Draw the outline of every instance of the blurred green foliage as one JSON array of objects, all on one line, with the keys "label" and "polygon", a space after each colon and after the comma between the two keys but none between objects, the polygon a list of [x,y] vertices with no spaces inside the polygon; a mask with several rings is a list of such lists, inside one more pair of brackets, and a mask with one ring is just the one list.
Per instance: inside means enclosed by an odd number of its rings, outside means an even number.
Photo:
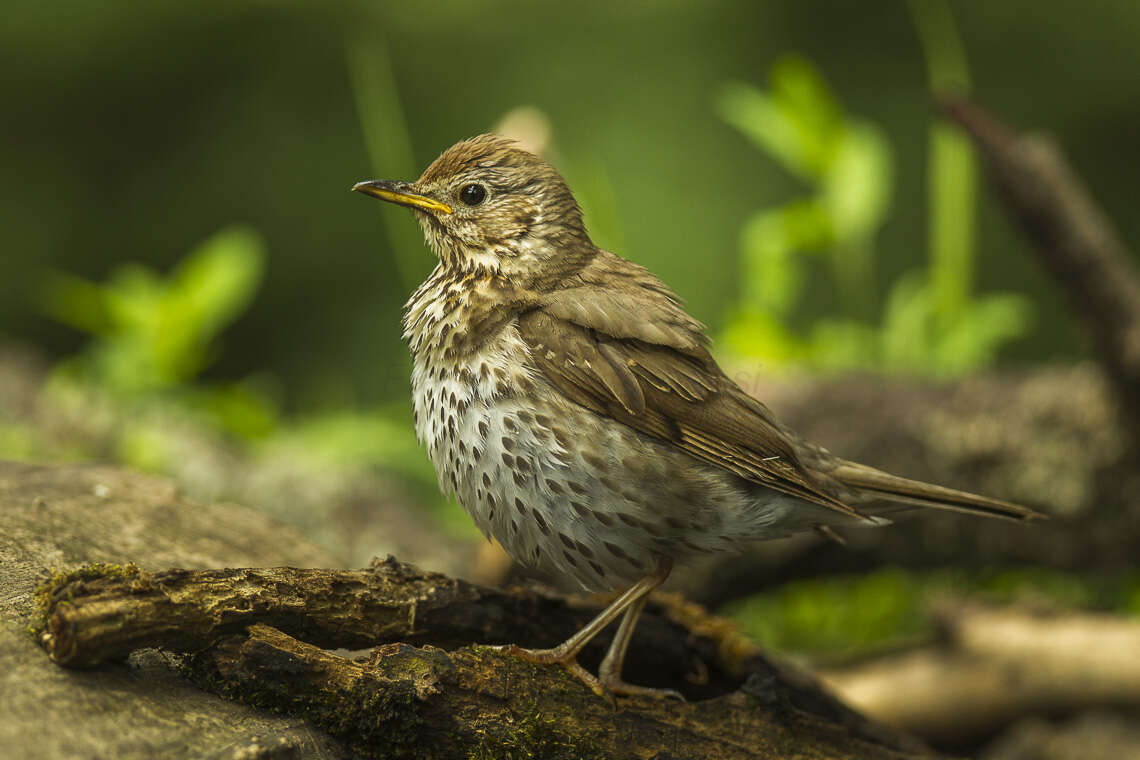
[{"label": "blurred green foliage", "polygon": [[[261,288],[243,319],[227,329],[226,352],[204,372],[210,381],[240,378],[270,370],[277,376],[283,409],[312,411],[389,403],[407,394],[406,352],[398,337],[399,312],[411,281],[433,264],[410,219],[346,191],[353,182],[371,176],[414,176],[453,141],[488,129],[515,107],[532,104],[550,117],[560,146],[556,160],[588,203],[587,225],[602,243],[650,268],[679,291],[695,314],[720,334],[754,285],[741,276],[741,229],[757,210],[819,196],[820,185],[788,170],[719,117],[709,103],[726,81],[759,82],[784,50],[798,50],[825,75],[848,124],[870,125],[889,144],[889,213],[873,231],[871,255],[838,262],[828,251],[802,255],[793,335],[807,341],[830,320],[882,330],[881,306],[906,272],[925,267],[919,245],[933,230],[931,182],[929,50],[946,14],[935,8],[926,32],[914,16],[929,3],[833,3],[817,0],[554,4],[478,0],[424,10],[414,5],[336,0],[319,3],[145,2],[13,4],[0,31],[0,96],[12,112],[0,124],[0,157],[7,181],[0,189],[0,333],[59,357],[75,351],[75,336],[38,312],[37,297],[46,272],[67,271],[100,283],[125,260],[167,272],[183,252],[237,216],[258,230],[274,255]],[[1048,129],[1067,149],[1126,239],[1140,239],[1140,189],[1121,168],[1134,153],[1139,87],[1129,62],[1138,40],[1140,5],[1121,2],[1091,4],[1077,12],[1058,0],[993,3],[947,2],[970,62],[971,85],[979,100],[1022,127]],[[944,279],[929,270],[894,298],[892,309],[903,314],[955,300],[951,290],[913,297],[931,281],[966,283],[972,292],[1025,291],[1037,305],[1035,323],[1022,339],[1002,344],[998,358],[1042,360],[1079,351],[1064,308],[992,201],[975,204],[969,271]],[[841,291],[839,266],[870,263],[871,288]]]},{"label": "blurred green foliage", "polygon": [[[375,177],[410,178],[418,176],[412,146],[389,56],[380,30],[369,24],[367,35],[360,30],[346,41],[347,67],[358,114],[361,132]],[[418,225],[408,223],[408,212],[403,208],[386,204],[378,204],[385,221],[384,230],[394,256],[401,286],[410,294],[430,271],[432,258],[425,254],[425,246]]]},{"label": "blurred green foliage", "polygon": [[[0,158],[8,179],[0,189],[0,334],[33,344],[61,363],[47,394],[63,414],[114,432],[109,452],[88,441],[43,443],[42,430],[0,421],[0,455],[33,458],[108,458],[162,472],[186,454],[179,421],[186,415],[248,452],[286,452],[301,462],[345,463],[400,472],[426,507],[441,504],[430,465],[414,441],[408,407],[407,353],[399,338],[399,306],[434,262],[407,214],[348,194],[350,184],[369,176],[412,178],[451,142],[488,129],[519,105],[534,105],[556,126],[558,149],[552,156],[580,197],[594,240],[655,270],[738,354],[815,366],[955,374],[1004,358],[1047,360],[1076,353],[1068,316],[993,203],[979,203],[976,173],[965,141],[930,118],[930,91],[973,88],[981,101],[1023,127],[1045,127],[1059,137],[1127,239],[1140,239],[1140,186],[1121,167],[1135,151],[1140,89],[1130,62],[1140,37],[1140,3],[1110,2],[1074,8],[1060,1],[875,3],[809,1],[538,4],[517,0],[482,0],[437,6],[333,0],[320,4],[157,0],[141,3],[15,3],[0,28],[0,94],[12,113],[0,123]],[[871,648],[922,635],[928,590],[957,580],[886,572],[864,579],[804,582],[750,601],[735,611],[755,636],[789,651]],[[1140,611],[1140,584],[1126,584],[1106,603],[1095,585],[1060,577],[1006,575],[991,586],[1042,584],[1064,597]],[[237,214],[259,232],[231,228],[183,257],[183,252]],[[435,513],[471,536],[472,524],[452,505]],[[1017,289],[1039,306],[1030,326],[1026,298],[1004,292]],[[768,89],[724,81],[753,82],[770,69]],[[74,327],[90,337],[77,354]],[[927,262],[914,255],[926,234]]]},{"label": "blurred green foliage", "polygon": [[939,602],[969,599],[987,602],[1015,602],[1035,607],[1099,609],[1140,616],[1140,575],[1117,578],[1085,578],[1052,570],[1033,568],[971,572],[957,569],[922,572],[886,568],[863,575],[794,581],[778,588],[728,605],[722,612],[736,620],[744,632],[767,648],[825,663],[847,661],[927,640],[935,633],[930,609]]},{"label": "blurred green foliage", "polygon": [[245,311],[261,280],[264,263],[263,242],[251,229],[238,227],[223,230],[196,248],[165,278],[141,264],[124,264],[113,272],[106,284],[97,284],[69,274],[57,274],[50,282],[45,299],[46,311],[62,322],[94,337],[80,355],[62,361],[56,369],[60,377],[89,384],[126,399],[159,395],[206,413],[226,430],[248,437],[264,436],[274,428],[277,412],[274,402],[252,382],[198,384],[193,381],[221,354],[217,335]]},{"label": "blurred green foliage", "polygon": [[[886,219],[892,187],[891,151],[882,132],[869,123],[847,119],[817,70],[801,57],[787,57],[772,67],[770,93],[742,84],[729,85],[721,93],[717,104],[724,118],[814,191],[811,196],[753,214],[742,231],[742,289],[738,308],[726,326],[728,345],[739,353],[774,360],[808,361],[816,364],[847,363],[866,355],[874,334],[850,321],[825,320],[806,338],[797,337],[790,321],[809,284],[804,253],[826,257],[843,309],[854,316],[870,314],[874,299],[873,256],[874,235]],[[839,358],[849,350],[849,358]]]},{"label": "blurred green foliage", "polygon": [[250,229],[232,228],[218,233],[189,254],[166,279],[141,264],[125,264],[112,273],[107,284],[99,285],[68,274],[59,274],[51,284],[46,299],[46,310],[60,321],[97,338],[83,356],[69,363],[71,369],[112,392],[135,393],[166,389],[193,379],[217,356],[216,335],[245,310],[261,279],[264,255],[262,242]]},{"label": "blurred green foliage", "polygon": [[[726,345],[740,356],[830,369],[853,368],[945,376],[962,374],[989,365],[1002,344],[1025,334],[1030,306],[1023,296],[1006,293],[975,296],[972,292],[974,169],[970,146],[942,125],[932,126],[931,163],[931,262],[928,270],[908,272],[891,285],[879,324],[875,327],[876,279],[874,270],[875,236],[887,219],[894,189],[892,149],[882,130],[867,122],[846,116],[817,69],[801,57],[786,57],[773,66],[768,93],[740,83],[724,87],[717,102],[722,116],[812,190],[812,195],[755,213],[746,223],[742,235],[742,293],[725,326]],[[804,331],[795,328],[796,310],[812,283],[807,256],[825,258],[839,315],[827,310]]]},{"label": "blurred green foliage", "polygon": [[[193,250],[165,277],[140,264],[126,264],[112,272],[106,283],[94,283],[69,274],[54,275],[45,294],[45,310],[60,321],[91,336],[79,354],[58,362],[45,390],[49,402],[66,413],[82,414],[100,403],[111,404],[110,415],[117,419],[111,452],[115,460],[134,468],[163,473],[177,472],[187,444],[187,431],[173,420],[190,420],[208,437],[228,436],[244,455],[268,455],[337,468],[379,468],[403,478],[454,534],[471,538],[479,535],[469,520],[439,494],[434,473],[406,420],[406,402],[373,409],[334,410],[282,416],[271,381],[256,375],[237,382],[206,381],[201,375],[222,352],[222,331],[245,313],[262,280],[266,257],[261,237],[247,227],[232,227],[219,232]],[[34,431],[19,425],[0,427],[0,456],[44,459],[91,458],[97,454],[79,446],[70,452],[44,452]]]}]

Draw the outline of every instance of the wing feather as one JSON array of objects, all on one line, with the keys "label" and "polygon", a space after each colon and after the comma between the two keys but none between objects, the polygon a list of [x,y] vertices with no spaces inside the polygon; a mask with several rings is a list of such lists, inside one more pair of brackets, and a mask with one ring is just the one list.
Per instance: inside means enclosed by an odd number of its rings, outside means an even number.
[{"label": "wing feather", "polygon": [[[794,441],[761,403],[748,396],[722,373],[705,349],[696,344],[688,354],[670,345],[653,345],[639,338],[618,338],[559,316],[566,311],[540,307],[519,316],[518,329],[535,362],[551,383],[572,400],[648,435],[668,441],[697,458],[754,482],[854,516],[859,514],[839,500],[830,486],[802,466]],[[578,314],[593,313],[585,307]]]},{"label": "wing feather", "polygon": [[882,522],[852,509],[845,501],[881,500],[1019,519],[1035,518],[1038,514],[1014,504],[901,478],[838,458],[821,449],[799,441],[762,403],[747,394],[722,372],[707,350],[708,339],[703,326],[686,313],[678,296],[644,268],[601,250],[589,262],[549,292],[535,295],[519,313],[517,327],[535,363],[548,380],[568,398],[645,434],[673,444],[698,459],[757,483],[870,522]]}]

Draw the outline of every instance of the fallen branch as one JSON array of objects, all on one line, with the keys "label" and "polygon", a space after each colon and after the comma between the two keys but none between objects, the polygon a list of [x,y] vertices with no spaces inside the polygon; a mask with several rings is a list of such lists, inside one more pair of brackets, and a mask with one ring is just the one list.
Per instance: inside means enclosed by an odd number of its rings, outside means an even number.
[{"label": "fallen branch", "polygon": [[1024,716],[1073,714],[1101,706],[1140,707],[1140,622],[1092,613],[1036,614],[1021,610],[975,606],[944,609],[939,615],[945,645],[914,651],[822,675],[824,682],[859,710],[898,728],[913,732],[935,742],[961,742],[982,737]]},{"label": "fallen branch", "polygon": [[107,572],[107,568],[86,569],[57,578],[44,595],[49,607],[41,642],[54,661],[70,667],[88,667],[107,660],[123,659],[137,648],[157,645],[178,651],[195,651],[209,646],[225,635],[241,632],[253,622],[275,626],[303,639],[321,642],[326,647],[363,648],[380,641],[431,641],[441,646],[455,646],[491,635],[506,617],[515,622],[514,635],[535,636],[543,619],[556,614],[554,601],[535,593],[511,595],[417,570],[391,559],[361,571],[337,571],[288,568],[249,568],[200,571],[172,570],[151,574],[135,570]]},{"label": "fallen branch", "polygon": [[[86,667],[144,646],[181,654],[184,669],[195,681],[232,698],[312,720],[364,756],[437,757],[463,756],[757,758],[761,757],[904,758],[930,755],[921,745],[865,719],[830,696],[808,676],[768,661],[724,622],[672,597],[658,598],[637,630],[626,669],[631,681],[680,689],[691,701],[684,703],[598,698],[561,668],[540,666],[470,643],[509,641],[529,646],[553,644],[586,621],[596,609],[532,591],[500,592],[418,570],[390,559],[361,571],[301,570],[285,568],[144,573],[132,568],[96,568],[58,577],[40,594],[43,606],[41,642],[56,662]],[[325,650],[378,645],[365,662]],[[601,641],[583,660],[595,664],[607,642]]]}]

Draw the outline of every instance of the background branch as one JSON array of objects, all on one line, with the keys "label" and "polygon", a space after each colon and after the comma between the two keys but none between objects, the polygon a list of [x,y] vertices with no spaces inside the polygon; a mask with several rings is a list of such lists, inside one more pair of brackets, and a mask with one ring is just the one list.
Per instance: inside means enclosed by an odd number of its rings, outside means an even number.
[{"label": "background branch", "polygon": [[939,105],[943,114],[971,136],[1009,213],[1036,250],[1043,265],[1070,299],[1075,314],[1084,322],[1101,362],[1114,384],[1135,441],[1140,441],[1140,280],[1133,257],[1120,240],[1112,224],[1054,142],[1040,135],[1019,135],[978,104],[964,99],[944,98]]},{"label": "background branch", "polygon": [[960,743],[987,736],[1018,719],[1033,715],[1068,715],[1092,708],[1117,707],[1136,709],[1140,704],[1140,628],[1136,621],[1091,613],[1047,613],[980,606],[943,607],[938,616],[943,635],[941,645],[882,658],[860,666],[821,673],[822,680],[854,705],[888,723],[936,741]]}]

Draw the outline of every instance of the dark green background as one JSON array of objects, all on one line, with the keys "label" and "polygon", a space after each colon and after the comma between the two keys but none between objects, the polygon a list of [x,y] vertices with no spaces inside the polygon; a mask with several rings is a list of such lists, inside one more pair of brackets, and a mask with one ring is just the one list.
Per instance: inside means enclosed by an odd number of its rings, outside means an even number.
[{"label": "dark green background", "polygon": [[[44,274],[54,268],[101,280],[121,261],[143,261],[163,270],[224,225],[247,222],[264,235],[270,251],[265,283],[248,313],[228,331],[214,377],[237,377],[267,368],[281,377],[289,404],[305,408],[380,401],[406,395],[406,362],[398,337],[399,311],[408,289],[398,280],[379,208],[347,187],[372,175],[346,65],[346,38],[373,40],[389,49],[419,169],[454,141],[488,129],[511,107],[533,104],[550,116],[560,156],[570,165],[604,167],[611,185],[626,255],[652,268],[683,294],[697,315],[716,328],[733,296],[740,225],[752,210],[786,201],[798,191],[794,181],[717,116],[712,101],[718,86],[730,79],[763,85],[772,62],[784,52],[799,51],[817,65],[849,112],[883,126],[896,152],[896,183],[891,216],[877,243],[881,286],[925,259],[925,159],[930,110],[922,52],[904,3],[856,1],[564,3],[505,2],[147,2],[56,2],[8,4],[0,35],[1,167],[0,334],[34,343],[55,356],[74,350],[83,338],[46,318],[38,307]],[[1140,4],[1131,0],[1084,2],[953,2],[978,99],[1017,125],[1047,131],[1058,137],[1128,241],[1140,240]],[[979,288],[1028,292],[1038,308],[1033,333],[1005,350],[1004,358],[1044,360],[1080,351],[1063,304],[985,192],[980,217]]]}]

